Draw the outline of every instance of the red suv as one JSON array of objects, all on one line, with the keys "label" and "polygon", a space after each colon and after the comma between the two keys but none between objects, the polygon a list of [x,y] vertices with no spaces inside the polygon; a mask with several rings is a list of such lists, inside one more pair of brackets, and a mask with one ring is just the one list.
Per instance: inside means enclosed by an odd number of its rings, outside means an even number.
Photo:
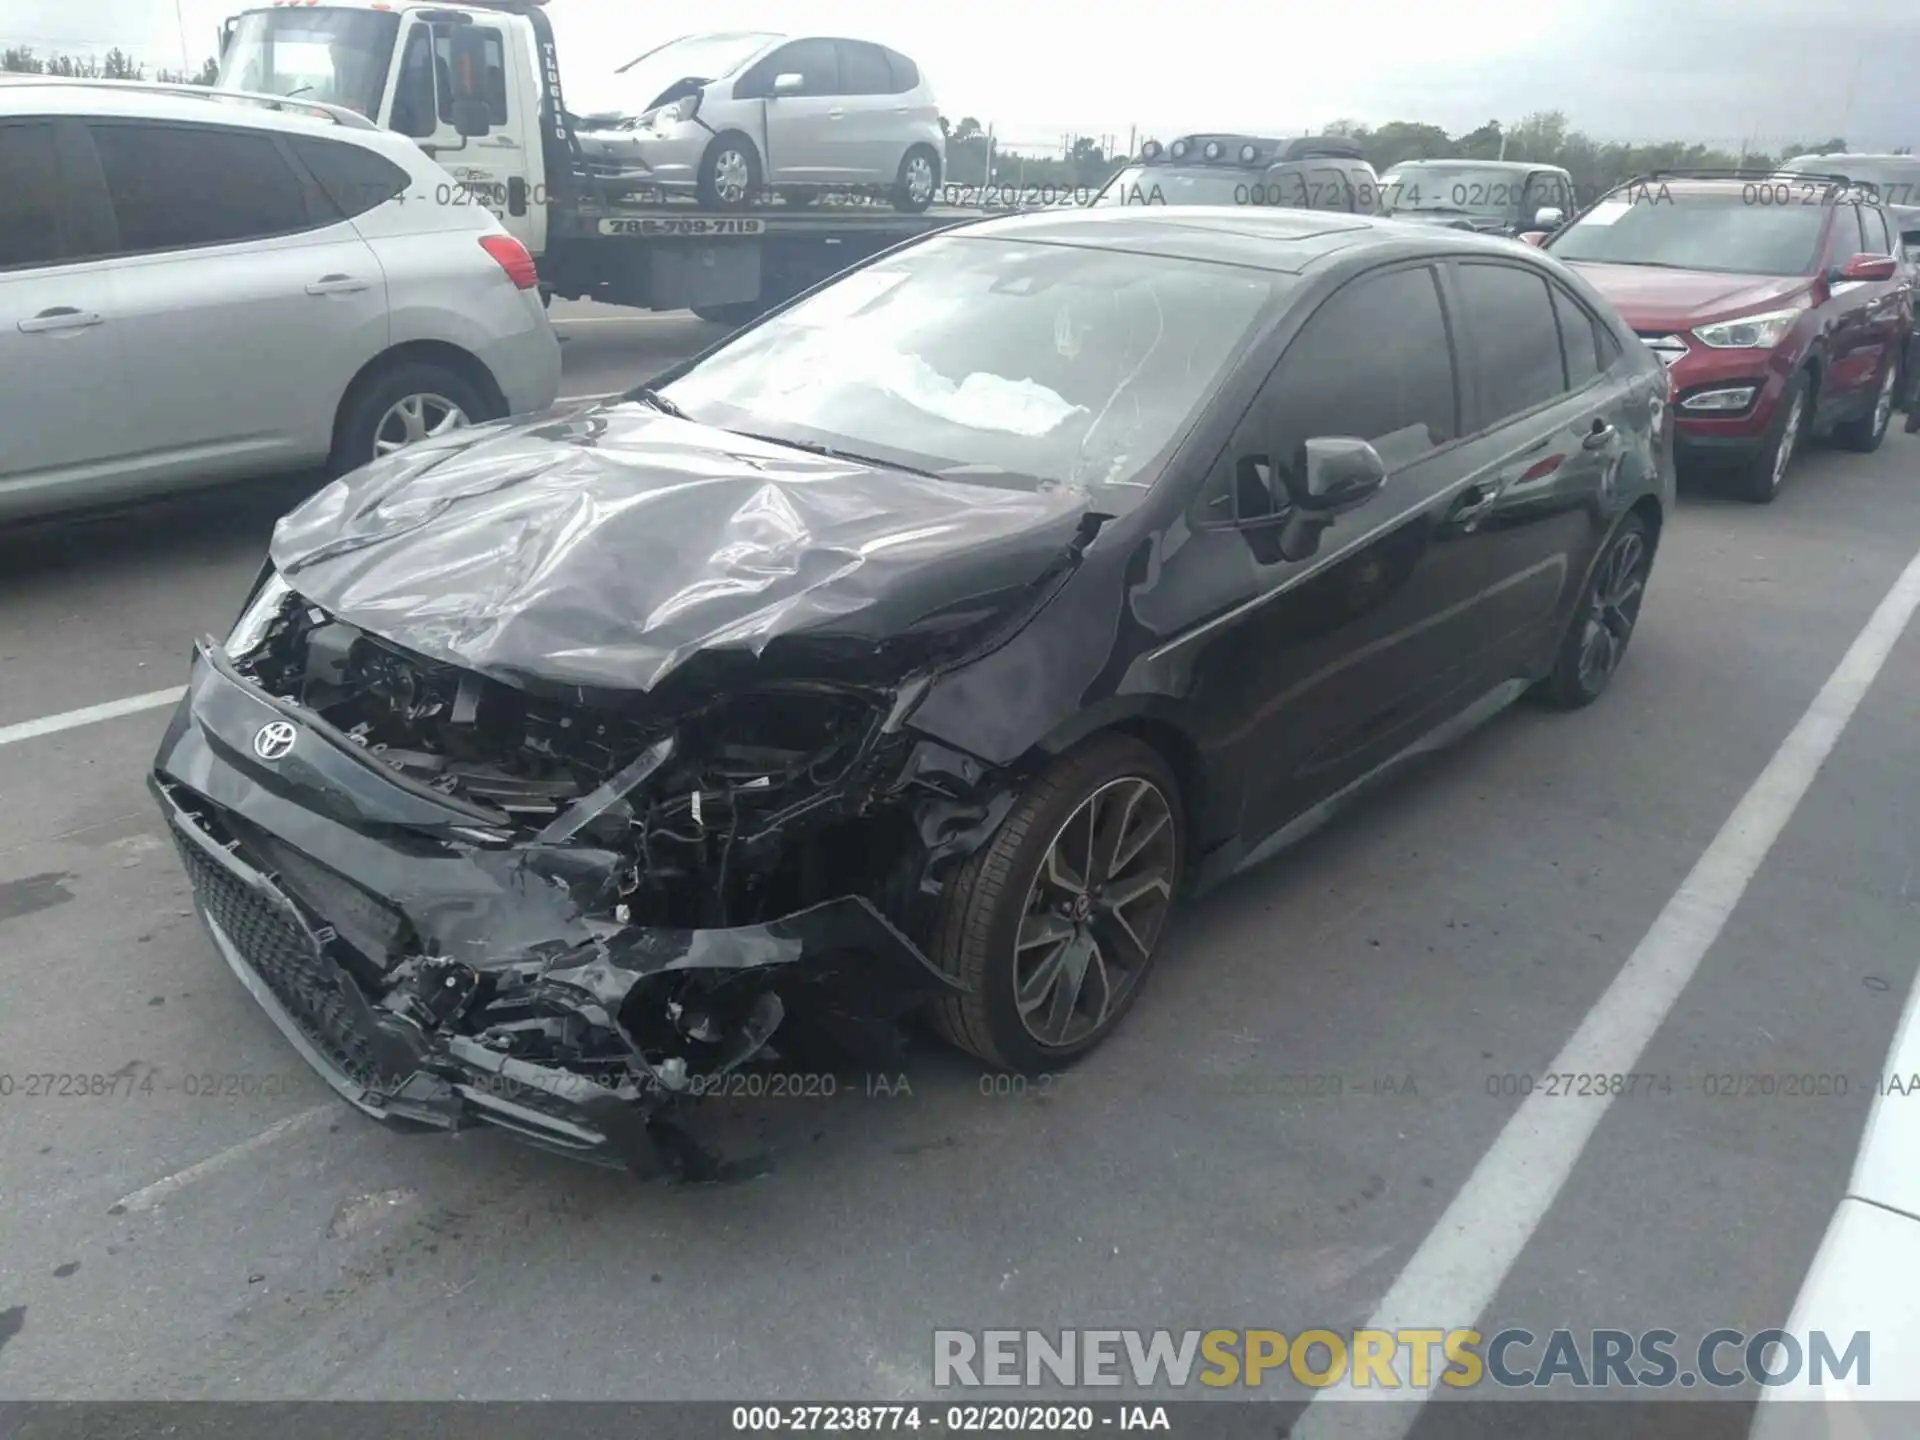
[{"label": "red suv", "polygon": [[1898,260],[1899,234],[1871,193],[1830,175],[1708,176],[1666,172],[1626,183],[1586,210],[1542,246],[1588,279],[1668,366],[1680,463],[1736,465],[1745,497],[1762,504],[1775,498],[1800,439],[1825,434],[1853,451],[1876,450],[1889,427],[1910,321],[1907,278]]}]

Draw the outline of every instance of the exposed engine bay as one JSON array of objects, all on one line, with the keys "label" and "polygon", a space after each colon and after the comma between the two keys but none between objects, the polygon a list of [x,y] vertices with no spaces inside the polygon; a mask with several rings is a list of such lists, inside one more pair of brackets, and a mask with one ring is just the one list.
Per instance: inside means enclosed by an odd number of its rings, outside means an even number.
[{"label": "exposed engine bay", "polygon": [[[420,657],[290,598],[262,647],[237,666],[265,689],[319,716],[392,770],[439,793],[496,811],[519,843],[594,843],[624,850],[633,863],[619,891],[618,918],[638,924],[692,928],[750,925],[835,895],[873,891],[883,855],[899,856],[901,838],[873,835],[871,814],[859,838],[820,833],[867,812],[877,795],[860,784],[900,765],[909,739],[883,733],[896,699],[883,689],[816,681],[780,681],[705,701],[663,720],[642,697],[606,696],[600,706],[544,699],[498,681]],[[814,843],[794,844],[803,828]]]}]

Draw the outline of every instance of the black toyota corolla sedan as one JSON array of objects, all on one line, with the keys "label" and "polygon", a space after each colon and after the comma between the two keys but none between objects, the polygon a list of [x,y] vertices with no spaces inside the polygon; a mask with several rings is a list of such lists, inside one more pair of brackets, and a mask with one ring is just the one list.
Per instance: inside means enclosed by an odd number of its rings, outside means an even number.
[{"label": "black toyota corolla sedan", "polygon": [[1139,995],[1178,900],[1273,854],[1411,757],[1448,741],[1526,692],[1575,708],[1604,692],[1631,639],[1674,485],[1664,369],[1584,281],[1542,253],[1504,241],[1336,214],[1187,208],[1052,212],[964,225],[885,252],[616,401],[493,424],[415,446],[338,481],[280,521],[259,583],[225,641],[204,638],[151,777],[217,949],[295,1047],[361,1111],[446,1128],[486,1120],[553,1147],[650,1172],[686,1153],[674,1110],[746,1070],[886,1044],[914,1012],[994,1067],[1056,1068],[1104,1041]]}]

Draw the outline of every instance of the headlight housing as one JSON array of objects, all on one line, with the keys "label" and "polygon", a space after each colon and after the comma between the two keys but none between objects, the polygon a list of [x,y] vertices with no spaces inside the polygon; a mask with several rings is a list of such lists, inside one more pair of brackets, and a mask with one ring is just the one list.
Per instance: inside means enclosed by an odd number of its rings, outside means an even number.
[{"label": "headlight housing", "polygon": [[1694,328],[1692,334],[1704,345],[1715,348],[1772,349],[1789,332],[1803,312],[1796,307],[1741,317]]},{"label": "headlight housing", "polygon": [[227,638],[224,648],[229,656],[237,658],[250,654],[264,642],[269,628],[292,590],[276,569],[269,575],[248,604]]}]

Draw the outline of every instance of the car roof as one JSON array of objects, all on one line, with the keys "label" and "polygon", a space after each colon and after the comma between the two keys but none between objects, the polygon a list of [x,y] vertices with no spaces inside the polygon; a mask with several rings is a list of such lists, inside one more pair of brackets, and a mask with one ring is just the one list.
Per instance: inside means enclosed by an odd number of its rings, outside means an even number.
[{"label": "car roof", "polygon": [[1417,245],[1424,254],[1496,254],[1515,258],[1515,243],[1504,239],[1349,213],[1232,206],[1189,206],[1181,205],[1038,211],[965,224],[947,233],[999,240],[1022,240],[1082,248],[1120,250],[1169,258],[1208,261],[1297,275],[1331,256],[1388,245]]},{"label": "car roof", "polygon": [[0,116],[63,116],[208,123],[273,132],[319,135],[372,150],[413,173],[427,157],[413,141],[340,107],[308,105],[300,101],[182,85],[141,82],[114,82],[66,77],[0,74]]},{"label": "car roof", "polygon": [[1543,162],[1531,162],[1511,160],[1489,160],[1435,157],[1426,159],[1413,159],[1397,162],[1387,168],[1394,170],[1417,166],[1441,166],[1456,167],[1469,166],[1474,168],[1518,172],[1527,172],[1543,170],[1564,172],[1564,167]]}]

